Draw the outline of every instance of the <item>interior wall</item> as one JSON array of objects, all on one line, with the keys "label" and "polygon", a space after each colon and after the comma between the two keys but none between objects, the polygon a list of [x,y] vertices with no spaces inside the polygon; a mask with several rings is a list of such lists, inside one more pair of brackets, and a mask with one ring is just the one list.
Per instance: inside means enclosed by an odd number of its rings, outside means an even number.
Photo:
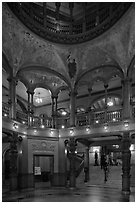
[{"label": "interior wall", "polygon": [[58,173],[58,141],[48,141],[43,139],[43,138],[38,139],[32,138],[34,139],[28,139],[28,169],[29,173],[33,173],[33,155],[53,155],[54,157],[54,173]]}]

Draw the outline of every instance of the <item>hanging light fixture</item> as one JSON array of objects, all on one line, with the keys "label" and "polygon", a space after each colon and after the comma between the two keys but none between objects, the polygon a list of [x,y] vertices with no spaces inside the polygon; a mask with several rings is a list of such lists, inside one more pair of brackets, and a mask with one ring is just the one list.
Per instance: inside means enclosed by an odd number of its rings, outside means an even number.
[{"label": "hanging light fixture", "polygon": [[108,103],[107,101],[107,106],[111,107],[112,106],[114,105],[112,98],[109,98]]},{"label": "hanging light fixture", "polygon": [[40,96],[40,92],[39,92],[36,99],[35,98],[36,103],[39,103],[37,104],[42,103],[42,98]]}]

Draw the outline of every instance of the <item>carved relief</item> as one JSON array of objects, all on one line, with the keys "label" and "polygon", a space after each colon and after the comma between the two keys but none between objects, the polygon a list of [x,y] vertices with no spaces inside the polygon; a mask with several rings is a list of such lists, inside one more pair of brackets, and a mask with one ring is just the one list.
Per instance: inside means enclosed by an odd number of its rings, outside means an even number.
[{"label": "carved relief", "polygon": [[32,143],[32,151],[49,151],[54,152],[56,147],[56,144],[51,143],[43,141],[40,143]]},{"label": "carved relief", "polygon": [[72,57],[71,54],[72,53],[70,53],[67,58],[68,66],[68,72],[71,79],[74,78],[77,70],[77,65],[75,60],[76,59]]}]

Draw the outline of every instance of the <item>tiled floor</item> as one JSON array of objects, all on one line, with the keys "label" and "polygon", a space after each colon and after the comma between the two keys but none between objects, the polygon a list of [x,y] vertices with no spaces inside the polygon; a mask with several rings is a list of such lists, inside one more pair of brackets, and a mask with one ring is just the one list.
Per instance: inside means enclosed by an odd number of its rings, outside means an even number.
[{"label": "tiled floor", "polygon": [[38,189],[38,184],[35,190],[24,190],[20,192],[7,193],[3,193],[3,201],[10,202],[8,201],[15,202],[134,202],[135,198],[134,193],[134,188],[131,188],[131,192],[130,196],[125,196],[121,194],[121,167],[111,167],[108,180],[107,183],[104,183],[103,171],[98,167],[91,166],[90,169],[90,181],[86,183],[84,183],[84,175],[83,171],[77,180],[77,187],[74,189],[65,188],[61,187],[51,187],[51,188],[44,186],[45,187],[40,186]]}]

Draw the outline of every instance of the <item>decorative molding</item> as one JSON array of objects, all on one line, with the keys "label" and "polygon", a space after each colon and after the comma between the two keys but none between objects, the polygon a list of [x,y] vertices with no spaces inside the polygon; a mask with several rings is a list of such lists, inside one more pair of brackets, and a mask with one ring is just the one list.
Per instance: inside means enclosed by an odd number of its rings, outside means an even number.
[{"label": "decorative molding", "polygon": [[33,152],[38,151],[48,151],[55,152],[56,144],[52,142],[52,143],[47,141],[43,141],[38,143],[34,142],[36,143],[32,142],[31,147],[32,145],[32,150]]}]

